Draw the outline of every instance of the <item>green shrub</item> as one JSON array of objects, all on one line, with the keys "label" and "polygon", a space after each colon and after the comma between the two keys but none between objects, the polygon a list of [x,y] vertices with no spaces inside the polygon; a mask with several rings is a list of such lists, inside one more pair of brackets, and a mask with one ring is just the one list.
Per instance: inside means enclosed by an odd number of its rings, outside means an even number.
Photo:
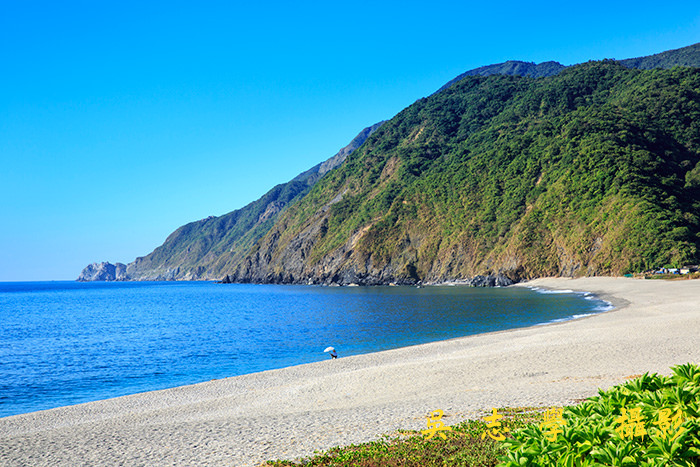
[{"label": "green shrub", "polygon": [[509,453],[502,457],[500,467],[509,467],[530,465],[547,466],[700,466],[700,423],[698,419],[700,387],[700,367],[692,363],[673,367],[673,376],[667,377],[648,373],[623,385],[616,386],[574,407],[568,407],[563,410],[563,424],[559,426],[561,431],[553,436],[548,427],[541,424],[532,424],[513,433],[514,437],[503,442]]}]

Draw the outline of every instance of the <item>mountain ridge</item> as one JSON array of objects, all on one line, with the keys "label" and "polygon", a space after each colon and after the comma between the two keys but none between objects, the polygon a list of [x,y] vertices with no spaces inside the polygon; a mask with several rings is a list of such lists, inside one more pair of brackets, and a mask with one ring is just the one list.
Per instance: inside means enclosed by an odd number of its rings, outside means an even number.
[{"label": "mountain ridge", "polygon": [[207,268],[217,264],[219,254],[226,252],[237,252],[249,247],[263,235],[272,226],[279,215],[288,205],[306,194],[311,187],[324,175],[344,162],[347,156],[364,142],[366,138],[378,129],[385,122],[383,121],[365,128],[347,145],[342,148],[333,156],[298,175],[288,182],[277,185],[257,200],[241,208],[220,216],[211,216],[181,226],[168,236],[164,243],[149,254],[138,258],[126,265],[124,270],[117,274],[114,266],[109,263],[91,263],[81,273],[77,281],[108,280],[194,280],[211,278],[204,275]]},{"label": "mountain ridge", "polygon": [[349,284],[368,284],[435,282],[486,275],[503,275],[514,281],[545,275],[586,275],[615,274],[697,259],[700,201],[696,174],[700,172],[700,69],[631,71],[613,60],[578,65],[542,81],[515,76],[467,77],[446,91],[421,100],[391,119],[340,167],[290,209],[229,273],[234,282]]},{"label": "mountain ridge", "polygon": [[[462,268],[460,273],[453,276],[430,275],[425,268],[421,269],[409,259],[417,254],[408,252],[403,259],[393,259],[402,263],[403,272],[372,276],[361,272],[363,268],[335,271],[329,275],[321,269],[309,274],[292,273],[279,264],[262,275],[263,264],[273,264],[272,258],[281,252],[271,246],[281,237],[279,219],[292,207],[297,208],[300,201],[310,196],[318,181],[335,170],[367,140],[375,141],[383,121],[364,130],[351,143],[330,159],[299,175],[286,184],[278,185],[260,199],[241,209],[220,217],[204,219],[179,228],[159,247],[147,256],[138,258],[127,266],[126,278],[130,280],[213,279],[229,275],[236,281],[314,283],[359,283],[414,282],[421,280],[467,278],[466,274],[486,273],[493,276],[506,271],[514,281],[520,279],[517,268]],[[450,93],[450,89],[468,77],[478,80],[490,76],[555,76],[568,68],[555,62],[546,62],[540,65],[514,61],[469,70],[447,83],[431,96],[417,101],[416,105],[439,94]],[[617,61],[627,67],[660,65],[669,67],[680,61],[700,66],[700,44],[647,57]],[[313,251],[315,246],[304,246],[304,238],[297,238],[297,253],[287,258],[290,265],[300,264],[307,260],[305,255],[330,255],[324,259],[327,268],[333,269],[332,264],[342,262],[332,251]],[[348,247],[342,254],[347,254],[373,226],[365,226],[345,239]],[[346,192],[336,194],[323,209],[329,210],[343,201]],[[581,274],[580,270],[573,266],[567,270],[559,270],[559,274]],[[323,232],[324,227],[322,222],[310,236]],[[529,276],[534,272],[523,269],[522,276]],[[598,273],[595,268],[587,273]],[[277,240],[268,241],[277,234]]]},{"label": "mountain ridge", "polygon": [[499,75],[522,76],[536,78],[552,76],[567,67],[555,61],[542,62],[538,64],[533,62],[526,62],[514,60],[510,60],[502,63],[484,66],[462,73],[442,86],[436,93],[439,93],[468,76],[484,76]]}]

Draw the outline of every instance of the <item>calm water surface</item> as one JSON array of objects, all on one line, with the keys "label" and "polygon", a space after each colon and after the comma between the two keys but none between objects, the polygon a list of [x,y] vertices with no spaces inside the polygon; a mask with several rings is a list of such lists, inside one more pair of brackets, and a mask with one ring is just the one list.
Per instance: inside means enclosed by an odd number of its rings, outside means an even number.
[{"label": "calm water surface", "polygon": [[0,283],[0,417],[221,378],[327,359],[324,349],[333,345],[341,357],[481,333],[569,319],[608,309],[608,304],[580,293],[544,293],[521,288],[486,289],[462,287],[329,287],[261,285],[226,285],[203,282],[136,282],[114,283],[31,282],[23,283]]}]

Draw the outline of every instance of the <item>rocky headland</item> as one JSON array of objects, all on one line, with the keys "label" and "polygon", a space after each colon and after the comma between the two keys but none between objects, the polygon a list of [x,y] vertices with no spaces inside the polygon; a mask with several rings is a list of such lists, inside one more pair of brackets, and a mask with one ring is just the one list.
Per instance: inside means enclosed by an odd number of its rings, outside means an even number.
[{"label": "rocky headland", "polygon": [[122,281],[131,280],[127,273],[127,265],[117,262],[115,265],[108,262],[102,262],[100,263],[93,263],[85,267],[77,279],[78,282],[99,281]]}]

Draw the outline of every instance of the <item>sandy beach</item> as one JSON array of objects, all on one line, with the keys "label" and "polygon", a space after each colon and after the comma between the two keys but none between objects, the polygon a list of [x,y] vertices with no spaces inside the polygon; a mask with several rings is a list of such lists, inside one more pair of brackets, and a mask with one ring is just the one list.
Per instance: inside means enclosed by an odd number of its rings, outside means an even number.
[{"label": "sandy beach", "polygon": [[561,406],[596,394],[599,388],[606,388],[648,371],[669,374],[671,365],[700,361],[700,281],[662,281],[596,277],[577,279],[548,278],[517,285],[592,292],[617,306],[613,311],[573,321],[466,337],[360,356],[354,356],[187,386],[0,419],[0,466],[255,466],[269,459],[291,459],[312,455],[315,450],[372,440],[398,429],[425,429],[427,413],[442,408],[446,424],[483,416],[494,407],[517,406]]}]

